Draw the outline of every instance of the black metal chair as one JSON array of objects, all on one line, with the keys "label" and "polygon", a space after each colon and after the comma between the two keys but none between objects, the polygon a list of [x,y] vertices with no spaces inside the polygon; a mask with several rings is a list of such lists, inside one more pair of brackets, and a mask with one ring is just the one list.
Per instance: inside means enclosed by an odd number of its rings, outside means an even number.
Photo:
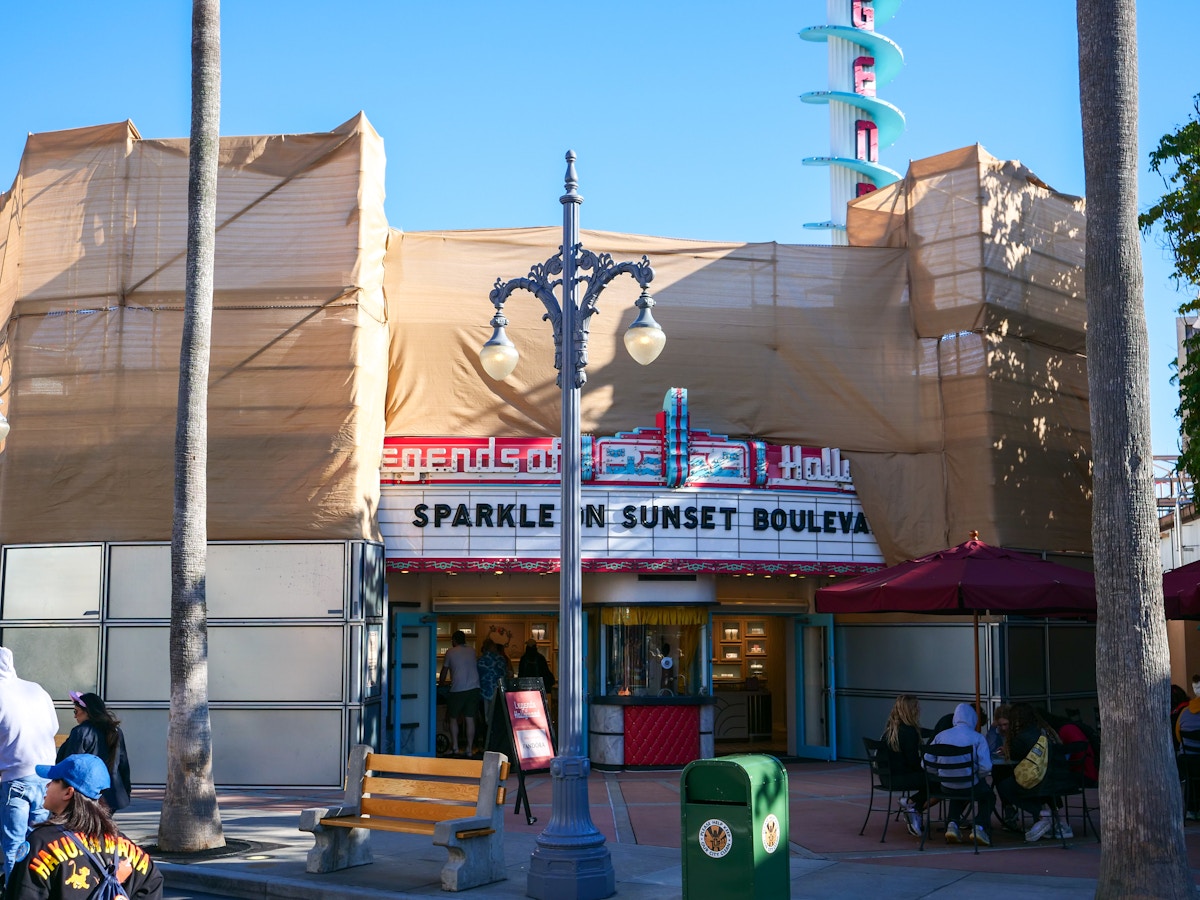
[{"label": "black metal chair", "polygon": [[1083,819],[1082,834],[1086,836],[1089,825],[1098,843],[1101,835],[1090,818],[1090,810],[1099,808],[1089,806],[1086,793],[1087,789],[1097,787],[1097,782],[1086,775],[1084,761],[1091,744],[1086,741],[1076,741],[1063,744],[1060,748],[1053,748],[1061,752],[1065,766],[1065,782],[1067,786],[1061,795],[1064,803],[1064,820],[1070,820],[1070,797],[1079,796]]},{"label": "black metal chair", "polygon": [[1184,802],[1184,812],[1185,820],[1189,811],[1200,810],[1200,730],[1180,730],[1181,742],[1177,759],[1177,763]]},{"label": "black metal chair", "polygon": [[927,795],[925,819],[920,848],[924,849],[926,837],[930,831],[930,812],[936,803],[962,801],[969,805],[972,811],[971,835],[965,837],[974,847],[974,852],[978,853],[978,843],[974,837],[981,823],[979,816],[979,801],[984,799],[984,788],[988,798],[992,796],[991,789],[985,781],[976,782],[976,757],[973,746],[962,746],[933,743],[925,746],[923,750]]},{"label": "black metal chair", "polygon": [[[860,831],[860,835],[864,834],[871,813],[883,809],[887,812],[880,841],[885,842],[888,827],[894,816],[898,818],[902,810],[900,803],[912,793],[921,789],[924,784],[924,776],[920,773],[892,773],[887,746],[881,741],[863,738],[864,745],[870,767],[871,783],[871,791],[867,813]],[[874,793],[887,791],[887,805],[883,808],[874,806]],[[893,809],[893,795],[900,795]]]}]

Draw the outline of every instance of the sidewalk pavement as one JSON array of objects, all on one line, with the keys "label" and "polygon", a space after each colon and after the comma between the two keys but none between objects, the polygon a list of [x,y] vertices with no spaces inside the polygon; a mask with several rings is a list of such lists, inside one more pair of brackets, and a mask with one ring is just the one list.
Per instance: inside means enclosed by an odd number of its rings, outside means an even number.
[{"label": "sidewalk pavement", "polygon": [[[971,846],[946,845],[940,834],[930,839],[922,853],[900,823],[890,823],[886,842],[880,842],[884,813],[873,813],[864,836],[858,835],[867,806],[869,783],[865,763],[788,761],[791,883],[792,898],[918,898],[943,896],[951,890],[957,900],[1018,894],[1024,898],[1089,898],[1094,895],[1100,848],[1090,829],[1085,837],[1077,803],[1071,811],[1075,837],[1064,851],[1058,841],[1030,844],[995,827],[993,846],[974,855]],[[372,832],[373,864],[322,875],[305,873],[305,859],[313,837],[296,829],[301,809],[338,802],[340,792],[315,790],[219,791],[219,798],[226,840],[238,843],[231,855],[185,860],[155,857],[169,887],[233,898],[295,898],[299,900],[442,897],[439,874],[447,853],[424,836]],[[682,897],[679,770],[649,772],[592,773],[588,791],[593,822],[606,839],[616,875],[618,898],[665,900]],[[473,899],[525,897],[528,864],[536,836],[551,818],[549,776],[526,778],[535,825],[511,812],[517,781],[512,778],[504,840],[509,879],[463,893]],[[142,844],[155,844],[162,791],[136,790],[132,805],[117,815],[121,830]],[[1186,834],[1192,872],[1200,874],[1200,828],[1189,822]]]}]

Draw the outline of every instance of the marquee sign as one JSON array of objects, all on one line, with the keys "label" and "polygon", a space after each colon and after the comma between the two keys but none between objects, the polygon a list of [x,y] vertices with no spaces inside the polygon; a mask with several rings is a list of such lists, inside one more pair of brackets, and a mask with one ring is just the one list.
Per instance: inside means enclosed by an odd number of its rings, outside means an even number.
[{"label": "marquee sign", "polygon": [[[850,574],[878,569],[883,560],[852,486],[850,466],[837,449],[771,445],[761,441],[738,440],[689,428],[686,389],[671,389],[654,426],[609,436],[583,437],[581,536],[584,571]],[[379,522],[385,538],[389,568],[405,571],[557,571],[561,521],[559,487],[561,444],[556,438],[388,438],[385,445]]]}]

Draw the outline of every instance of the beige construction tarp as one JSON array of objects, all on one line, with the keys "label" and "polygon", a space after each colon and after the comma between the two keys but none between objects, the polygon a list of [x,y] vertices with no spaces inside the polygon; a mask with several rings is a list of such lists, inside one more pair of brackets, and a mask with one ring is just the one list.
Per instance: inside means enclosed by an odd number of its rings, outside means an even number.
[{"label": "beige construction tarp", "polygon": [[[0,461],[0,541],[162,540],[171,536],[174,437],[187,227],[187,140],[143,140],[129,122],[30,137],[13,188],[0,199],[0,321],[4,321],[2,408],[14,426]],[[209,539],[375,538],[387,342],[381,266],[388,233],[383,208],[384,157],[381,139],[361,114],[328,134],[221,139],[209,419]]]},{"label": "beige construction tarp", "polygon": [[[662,358],[646,369],[627,358],[621,341],[639,289],[622,275],[604,293],[593,321],[581,415],[585,433],[608,434],[652,423],[668,387],[688,388],[692,426],[738,437],[842,449],[876,536],[889,561],[958,543],[974,528],[990,543],[1058,551],[1090,549],[1090,472],[1084,329],[1082,203],[1051,191],[1018,163],[999,161],[973,146],[912,164],[906,179],[849,205],[849,247],[725,244],[585,231],[585,247],[623,259],[652,258],[657,317],[669,336]],[[496,279],[523,276],[558,250],[560,228],[424,233],[389,231],[383,214],[383,142],[361,115],[328,134],[222,138],[209,426],[209,536],[213,541],[377,537],[378,473],[383,435],[555,435],[560,427],[552,338],[538,300],[518,291],[504,309],[523,360],[509,382],[497,385],[483,374],[476,353],[490,333],[488,293]],[[14,427],[0,457],[0,541],[165,540],[171,532],[174,433],[186,231],[186,140],[142,140],[130,122],[30,137],[14,187],[0,198],[0,407]]]},{"label": "beige construction tarp", "polygon": [[[602,435],[651,423],[668,387],[687,387],[693,426],[739,437],[840,448],[852,459],[853,476],[879,543],[890,562],[957,543],[975,528],[991,543],[1059,551],[1090,549],[1090,472],[1082,274],[1083,218],[1081,201],[1052,192],[1018,164],[1002,162],[973,147],[915,163],[906,180],[850,205],[850,247],[709,243],[584,231],[583,245],[621,260],[649,256],[657,274],[651,287],[668,341],[661,358],[645,369],[628,358],[621,343],[638,290],[630,278],[617,279],[605,292],[591,326],[588,375],[581,402],[583,431]],[[391,233],[385,283],[392,334],[386,429],[390,435],[554,435],[560,427],[551,333],[537,298],[518,290],[503,310],[522,361],[508,381],[497,385],[482,372],[477,353],[490,334],[488,294],[495,280],[521,276],[557,252],[561,229]]]}]

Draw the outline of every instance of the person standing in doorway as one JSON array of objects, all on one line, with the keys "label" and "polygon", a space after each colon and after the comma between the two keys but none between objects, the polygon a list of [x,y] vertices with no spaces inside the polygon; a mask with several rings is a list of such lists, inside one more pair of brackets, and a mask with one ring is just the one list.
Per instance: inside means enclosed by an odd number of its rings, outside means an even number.
[{"label": "person standing in doorway", "polygon": [[555,684],[556,679],[545,656],[541,654],[536,641],[531,638],[526,641],[526,650],[519,660],[518,671],[518,677],[542,677],[545,690],[549,693]]},{"label": "person standing in doorway", "polygon": [[36,766],[51,762],[55,755],[55,735],[58,729],[58,720],[51,697],[38,683],[17,678],[11,650],[0,646],[0,809],[0,847],[3,851],[4,875],[7,880],[17,860],[23,855],[28,833],[50,815],[43,805],[47,781],[36,773]]},{"label": "person standing in doorway", "polygon": [[113,813],[129,805],[131,784],[129,762],[120,722],[108,709],[103,700],[96,694],[71,691],[69,695],[72,699],[76,725],[58,751],[55,762],[60,762],[70,755],[81,753],[94,755],[105,762],[109,772],[111,785],[102,792],[102,799]]},{"label": "person standing in doorway", "polygon": [[[465,632],[457,629],[452,636],[452,647],[446,652],[438,683],[443,686],[449,678],[450,685],[447,700],[447,713],[451,742],[451,755],[460,756],[473,752],[476,726],[475,720],[480,700],[480,683],[475,649],[467,644]],[[465,754],[459,743],[459,729],[460,719],[465,719]]]}]

